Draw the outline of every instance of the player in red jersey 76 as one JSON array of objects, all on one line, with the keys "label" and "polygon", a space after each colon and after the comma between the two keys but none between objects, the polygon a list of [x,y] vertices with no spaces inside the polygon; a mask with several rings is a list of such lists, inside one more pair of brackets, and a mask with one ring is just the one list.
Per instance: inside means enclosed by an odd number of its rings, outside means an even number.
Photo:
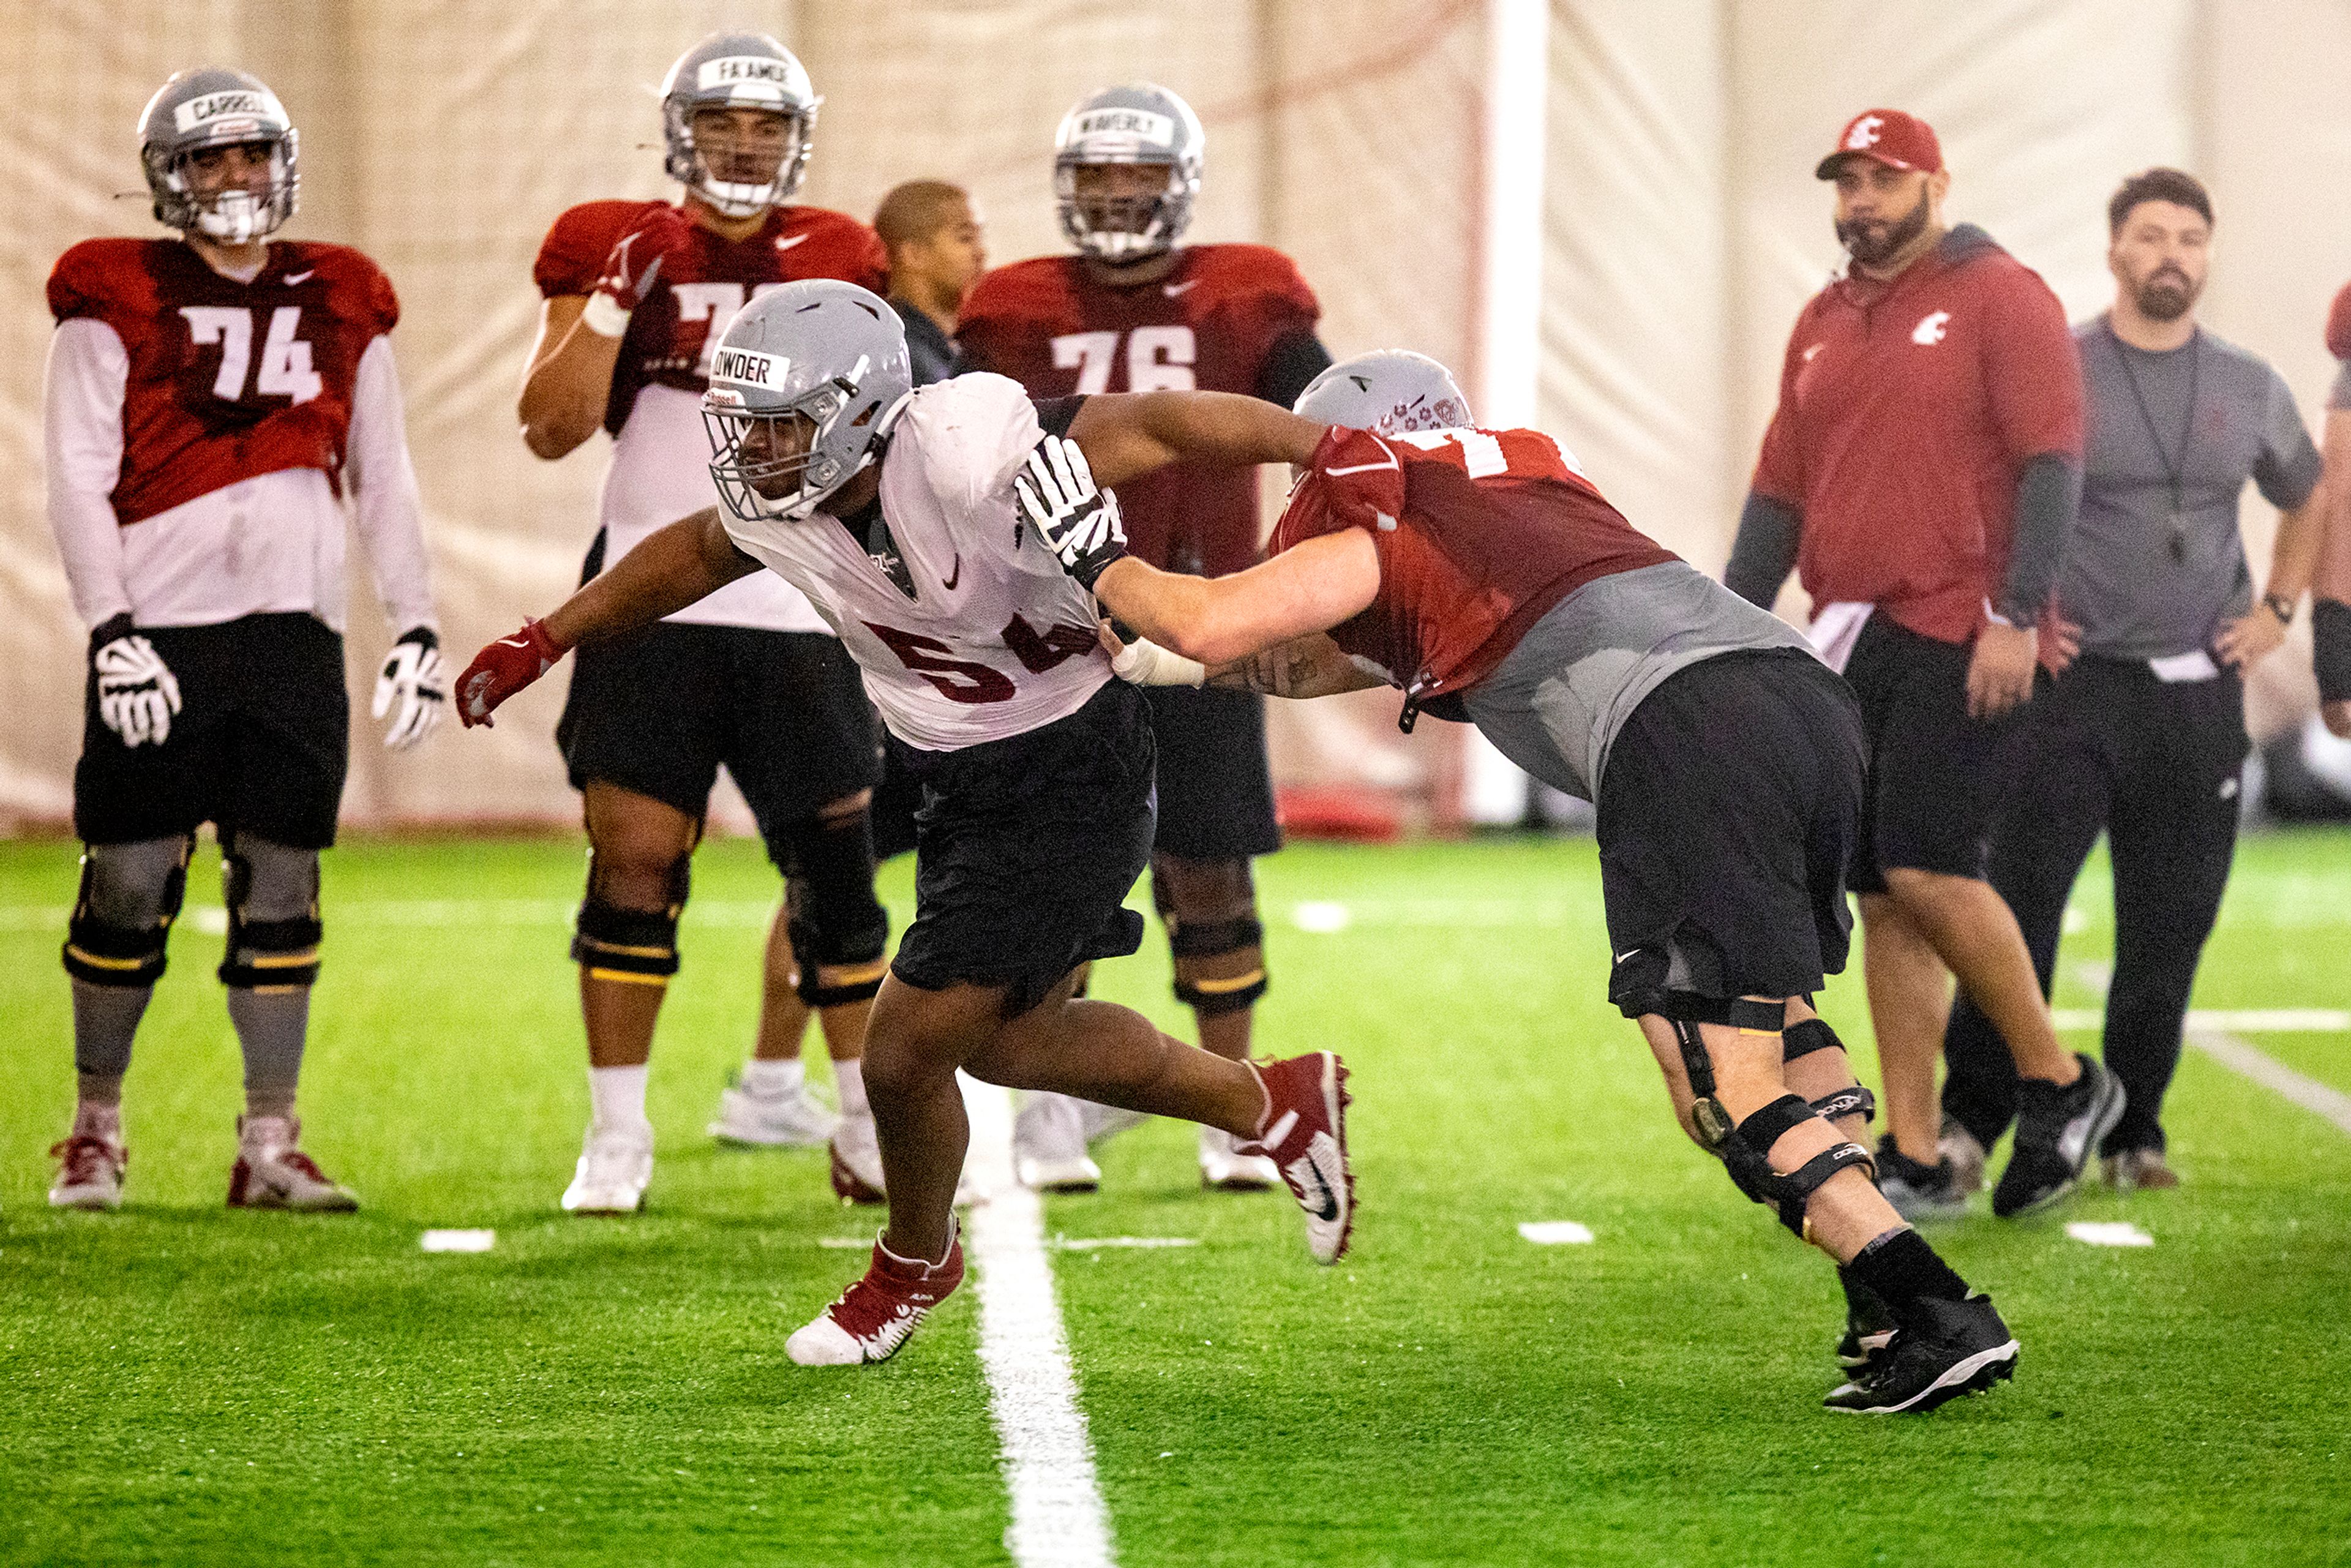
[{"label": "player in red jersey 76", "polygon": [[[579,1213],[633,1212],[651,1177],[653,1134],[644,1111],[655,1019],[678,961],[676,929],[716,771],[723,764],[744,794],[788,892],[768,937],[763,1005],[754,1056],[722,1098],[712,1134],[735,1144],[831,1144],[833,1186],[843,1197],[878,1202],[883,1180],[859,1065],[865,1019],[882,976],[888,921],[873,893],[870,799],[876,774],[876,735],[856,671],[831,629],[794,586],[769,574],[733,583],[625,641],[583,652],[557,733],[572,785],[581,791],[592,860],[574,943],[590,1060],[592,1119],[562,1207]],[[525,442],[541,458],[559,459],[605,429],[614,439],[583,582],[610,569],[662,528],[716,502],[703,453],[699,402],[717,341],[745,303],[792,279],[826,277],[881,288],[884,262],[874,233],[848,215],[793,203],[809,159],[820,101],[800,63],[770,37],[729,31],[706,37],[672,65],[662,96],[667,172],[684,187],[682,201],[597,201],[566,210],[549,229],[533,272],[546,303],[519,405]],[[810,1010],[821,1019],[843,1113],[837,1118],[809,1095],[799,1051]]]},{"label": "player in red jersey 76", "polygon": [[356,1201],[300,1149],[294,1105],[321,938],[319,852],[333,842],[350,742],[342,648],[347,513],[360,533],[396,642],[374,695],[388,747],[410,747],[432,729],[444,706],[433,598],[389,336],[400,311],[390,282],[366,256],[340,245],[269,239],[297,205],[299,141],[282,105],[264,83],[240,71],[209,68],[175,74],[150,101],[140,120],[141,154],[156,215],[178,238],[86,240],[58,260],[47,291],[57,320],[44,392],[48,511],[76,607],[90,631],[90,674],[74,821],[87,850],[63,957],[73,985],[78,1104],[49,1199],[59,1207],[113,1208],[126,1163],[119,1104],[134,1035],[159,977],[199,825],[214,822],[222,849],[228,947],[219,974],[245,1059],[246,1108],[227,1201],[240,1207],[348,1210]]},{"label": "player in red jersey 76", "polygon": [[[1090,93],[1065,115],[1056,138],[1055,181],[1061,229],[1078,254],[1029,259],[986,275],[967,301],[957,330],[967,366],[1014,377],[1035,397],[1196,389],[1257,396],[1286,409],[1331,360],[1315,332],[1319,304],[1290,257],[1262,245],[1184,243],[1203,165],[1204,132],[1196,113],[1177,94],[1147,82]],[[1249,1054],[1254,1007],[1268,983],[1250,861],[1279,847],[1260,696],[1246,691],[1170,688],[1148,692],[1158,744],[1160,812],[1152,862],[1153,899],[1171,940],[1176,996],[1193,1010],[1201,1045],[1235,1061]],[[1127,483],[1118,497],[1131,551],[1167,570],[1217,576],[1242,570],[1259,559],[1259,515],[1255,471],[1185,462]],[[1099,1179],[1085,1137],[1116,1126],[1095,1107],[1042,1094],[1025,1102],[1015,1135],[1022,1178],[1048,1189],[1092,1188]],[[1202,1127],[1198,1159],[1205,1186],[1248,1190],[1277,1184],[1270,1166],[1236,1155],[1224,1133]]]},{"label": "player in red jersey 76", "polygon": [[[1535,431],[1476,429],[1443,368],[1417,356],[1384,354],[1337,365],[1300,399],[1301,417],[1231,399],[1205,414],[1210,451],[1304,468],[1262,565],[1215,580],[1167,573],[1133,558],[1092,517],[1086,462],[1131,463],[1121,439],[1074,423],[1084,454],[1033,464],[1021,483],[1024,514],[1078,580],[1149,643],[1123,649],[1119,664],[1142,679],[1233,684],[1301,697],[1386,683],[1405,691],[1405,725],[1420,711],[1473,723],[1532,776],[1595,803],[1614,1002],[1643,1030],[1689,1135],[1723,1160],[1735,1185],[1838,1263],[1853,1310],[1844,1353],[1857,1375],[1829,1396],[1830,1408],[1876,1413],[1926,1409],[2009,1375],[2018,1347],[1988,1299],[1971,1292],[1877,1192],[1859,1134],[1871,1103],[1810,998],[1844,962],[1850,928],[1842,877],[1859,827],[1863,737],[1852,696],[1789,626],[1733,595],[1630,527],[1552,439]],[[1419,429],[1421,410],[1457,409],[1464,423]]]}]

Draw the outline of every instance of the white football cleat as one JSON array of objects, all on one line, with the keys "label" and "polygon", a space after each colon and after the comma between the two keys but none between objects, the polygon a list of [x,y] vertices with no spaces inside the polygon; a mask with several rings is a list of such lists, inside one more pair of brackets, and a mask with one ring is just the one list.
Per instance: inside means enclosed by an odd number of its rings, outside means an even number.
[{"label": "white football cleat", "polygon": [[1332,1052],[1315,1052],[1305,1056],[1254,1064],[1269,1102],[1265,1123],[1254,1139],[1237,1142],[1237,1153],[1269,1156],[1306,1216],[1309,1250],[1318,1263],[1332,1264],[1344,1256],[1350,1245],[1354,1214],[1354,1183],[1347,1146],[1346,1111],[1352,1102],[1344,1063]]},{"label": "white football cleat", "polygon": [[51,1207],[110,1211],[120,1207],[127,1152],[120,1142],[86,1134],[73,1134],[52,1146],[48,1153],[60,1161],[59,1171],[47,1197]]},{"label": "white football cleat", "polygon": [[628,1214],[639,1211],[653,1170],[653,1134],[650,1124],[604,1126],[590,1123],[573,1179],[562,1196],[561,1206],[566,1212],[587,1214]]},{"label": "white football cleat", "polygon": [[845,1203],[871,1206],[885,1202],[885,1185],[874,1121],[869,1112],[841,1116],[830,1141],[831,1179],[834,1192]]},{"label": "white football cleat", "polygon": [[832,1138],[839,1119],[803,1084],[781,1095],[761,1096],[736,1084],[722,1091],[717,1119],[708,1125],[708,1134],[719,1142],[753,1146],[821,1147]]},{"label": "white football cleat", "polygon": [[1050,1092],[1033,1092],[1026,1095],[1015,1120],[1013,1142],[1016,1176],[1025,1186],[1046,1192],[1092,1192],[1100,1187],[1101,1169],[1088,1155],[1085,1120],[1086,1103]]},{"label": "white football cleat", "polygon": [[801,1366],[851,1365],[885,1361],[893,1355],[934,1308],[959,1286],[965,1272],[959,1235],[953,1239],[946,1258],[935,1264],[899,1257],[876,1241],[867,1273],[814,1319],[787,1338],[788,1356]]},{"label": "white football cleat", "polygon": [[1280,1174],[1271,1159],[1260,1155],[1241,1155],[1236,1151],[1236,1138],[1222,1130],[1203,1124],[1199,1129],[1198,1161],[1204,1188],[1230,1191],[1257,1191],[1282,1186]]},{"label": "white football cleat", "polygon": [[355,1195],[326,1176],[311,1157],[298,1148],[299,1121],[289,1116],[243,1116],[238,1120],[239,1153],[232,1170],[227,1207],[279,1209],[305,1212],[350,1212],[359,1207]]}]

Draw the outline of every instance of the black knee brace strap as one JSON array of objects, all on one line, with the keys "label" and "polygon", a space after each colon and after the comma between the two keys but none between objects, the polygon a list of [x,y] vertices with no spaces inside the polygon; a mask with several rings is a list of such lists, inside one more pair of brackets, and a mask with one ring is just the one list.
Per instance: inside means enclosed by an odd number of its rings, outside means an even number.
[{"label": "black knee brace strap", "polygon": [[1824,1119],[1833,1122],[1848,1115],[1859,1114],[1866,1124],[1874,1121],[1876,1103],[1874,1094],[1865,1087],[1856,1084],[1811,1102],[1813,1110]]},{"label": "black knee brace strap", "polygon": [[166,968],[168,929],[183,904],[187,860],[193,844],[192,839],[183,846],[178,865],[170,872],[162,891],[158,921],[151,926],[137,929],[110,922],[92,909],[92,884],[95,873],[88,850],[82,859],[80,884],[61,956],[65,969],[75,978],[92,985],[131,988],[152,987]]},{"label": "black knee brace strap", "polygon": [[676,944],[677,915],[674,912],[647,912],[620,909],[591,897],[580,908],[569,956],[593,978],[661,986],[680,967]]},{"label": "black knee brace strap", "polygon": [[1805,1209],[1811,1195],[1840,1171],[1855,1166],[1875,1172],[1875,1164],[1867,1151],[1857,1144],[1844,1141],[1813,1157],[1793,1173],[1780,1175],[1768,1165],[1769,1149],[1786,1133],[1816,1117],[1818,1112],[1800,1097],[1790,1093],[1771,1102],[1739,1124],[1724,1155],[1734,1182],[1754,1201],[1773,1205],[1782,1224],[1801,1239],[1806,1238]]},{"label": "black knee brace strap", "polygon": [[[888,915],[873,894],[874,856],[870,811],[862,809],[830,821],[817,817],[795,825],[788,836],[793,875],[787,904],[788,933],[799,972],[798,995],[809,1007],[824,1008],[867,1000],[876,995],[886,970]],[[832,969],[831,984],[824,984],[824,969]]]},{"label": "black knee brace strap", "polygon": [[1787,1025],[1783,1032],[1783,1063],[1823,1050],[1844,1050],[1841,1040],[1823,1019],[1813,1018]]},{"label": "black knee brace strap", "polygon": [[1196,923],[1177,921],[1162,910],[1170,926],[1170,951],[1178,962],[1173,988],[1177,999],[1204,1016],[1215,1016],[1252,1007],[1269,989],[1270,979],[1260,956],[1259,963],[1240,975],[1209,979],[1187,974],[1181,960],[1219,957],[1262,947],[1263,924],[1254,915],[1221,921]]},{"label": "black knee brace strap", "polygon": [[1627,993],[1618,998],[1630,1017],[1654,1013],[1666,1018],[1675,1032],[1693,1096],[1692,1117],[1702,1145],[1721,1155],[1732,1133],[1732,1122],[1716,1095],[1715,1079],[1699,1025],[1709,1022],[1758,1033],[1782,1033],[1785,1005],[1737,998],[1715,998],[1690,992],[1658,988],[1636,994]]}]

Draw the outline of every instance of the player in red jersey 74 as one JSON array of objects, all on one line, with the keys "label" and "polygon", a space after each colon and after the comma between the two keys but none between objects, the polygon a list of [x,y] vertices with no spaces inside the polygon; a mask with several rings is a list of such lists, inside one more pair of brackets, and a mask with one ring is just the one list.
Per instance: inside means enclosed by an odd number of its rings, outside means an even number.
[{"label": "player in red jersey 74", "polygon": [[[1419,711],[1473,723],[1531,775],[1595,803],[1614,1002],[1643,1030],[1688,1134],[1722,1160],[1738,1188],[1834,1259],[1849,1293],[1846,1358],[1856,1375],[1828,1396],[1831,1409],[1875,1413],[1923,1410],[2010,1375],[2018,1347],[1988,1299],[1971,1292],[1876,1190],[1859,1135],[1872,1103],[1810,998],[1845,959],[1850,926],[1842,877],[1859,828],[1863,735],[1853,698],[1789,626],[1733,595],[1633,528],[1547,435],[1468,426],[1458,387],[1433,361],[1389,353],[1337,365],[1300,399],[1302,418],[1233,399],[1156,423],[1211,452],[1303,468],[1262,565],[1215,580],[1168,573],[1132,558],[1096,517],[1087,462],[1132,467],[1127,444],[1078,416],[1069,434],[1087,450],[1033,461],[1019,485],[1025,516],[1076,579],[1150,645],[1124,648],[1115,667],[1153,681],[1229,683],[1300,697],[1386,683],[1405,691],[1405,724]],[[1458,410],[1464,423],[1412,428],[1437,408]]]},{"label": "player in red jersey 74", "polygon": [[178,238],[86,240],[58,260],[47,291],[57,320],[44,391],[48,513],[92,655],[83,747],[75,782],[75,829],[88,847],[63,957],[73,984],[78,1104],[50,1198],[59,1207],[115,1207],[126,1166],[119,1105],[135,1032],[162,969],[199,825],[213,821],[222,848],[228,949],[219,973],[245,1058],[246,1108],[227,1201],[240,1207],[348,1210],[356,1202],[299,1148],[295,1101],[321,938],[319,852],[333,842],[350,741],[342,648],[347,525],[358,527],[396,641],[374,694],[389,747],[413,746],[440,718],[444,693],[433,599],[389,337],[400,311],[390,282],[368,257],[344,246],[269,239],[296,209],[299,141],[268,87],[243,72],[209,68],[172,76],[140,120],[141,153],[156,215]]},{"label": "player in red jersey 74", "polygon": [[[986,275],[967,300],[957,332],[968,367],[1009,375],[1037,397],[1196,389],[1257,396],[1286,409],[1331,360],[1315,333],[1319,304],[1290,257],[1266,246],[1240,244],[1184,245],[1203,164],[1204,133],[1196,115],[1177,94],[1146,82],[1090,93],[1065,116],[1056,138],[1055,181],[1061,229],[1078,254],[1032,258]],[[1246,691],[1168,688],[1148,692],[1159,748],[1160,813],[1152,862],[1152,892],[1172,948],[1176,995],[1194,1011],[1201,1045],[1232,1060],[1249,1054],[1253,1008],[1268,984],[1250,860],[1279,848],[1260,696]],[[1242,570],[1259,559],[1257,474],[1188,461],[1128,482],[1118,497],[1134,554],[1168,570],[1217,576]],[[1050,1189],[1091,1188],[1100,1179],[1085,1141],[1121,1124],[1061,1096],[1033,1095],[1022,1106],[1015,1148],[1023,1179]],[[1202,1127],[1198,1155],[1204,1186],[1247,1189],[1276,1185],[1272,1168],[1236,1155],[1223,1132]]]},{"label": "player in red jersey 74", "polygon": [[[768,937],[763,1007],[754,1056],[722,1096],[714,1135],[748,1145],[831,1144],[833,1186],[843,1197],[878,1202],[883,1179],[859,1064],[866,1014],[882,976],[888,922],[873,894],[870,797],[877,768],[872,714],[839,639],[796,587],[768,574],[733,583],[629,639],[582,653],[558,732],[571,783],[581,791],[592,857],[576,936],[594,1114],[563,1207],[578,1213],[633,1212],[651,1176],[653,1137],[644,1097],[653,1032],[669,978],[679,967],[675,932],[716,774],[723,764],[743,792],[788,892]],[[559,459],[605,429],[614,439],[583,582],[611,569],[657,530],[716,501],[703,453],[699,402],[717,341],[745,303],[792,279],[829,277],[880,289],[884,265],[877,236],[848,215],[793,203],[810,152],[820,100],[799,62],[770,37],[729,31],[706,37],[673,64],[662,93],[667,172],[684,187],[681,201],[598,201],[569,208],[551,226],[533,269],[545,308],[519,404],[525,441],[539,457]],[[809,1095],[799,1051],[810,1010],[821,1019],[841,1104],[839,1119]]]}]

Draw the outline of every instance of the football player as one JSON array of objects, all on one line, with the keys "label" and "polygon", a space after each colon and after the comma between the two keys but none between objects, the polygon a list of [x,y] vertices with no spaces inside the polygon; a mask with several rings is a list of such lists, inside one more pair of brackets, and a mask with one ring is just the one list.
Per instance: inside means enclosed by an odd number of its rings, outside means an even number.
[{"label": "football player", "polygon": [[[1193,388],[1256,395],[1286,409],[1332,359],[1316,337],[1317,299],[1286,255],[1254,244],[1182,245],[1200,183],[1205,139],[1197,116],[1177,94],[1141,82],[1092,93],[1067,113],[1057,133],[1053,175],[1061,228],[1078,254],[1025,260],[985,276],[966,305],[959,333],[968,367],[1011,375],[1038,397]],[[1249,1054],[1253,1007],[1269,984],[1250,861],[1279,847],[1260,696],[1246,690],[1155,688],[1147,693],[1160,749],[1160,817],[1152,861],[1152,897],[1171,941],[1176,997],[1193,1010],[1202,1045],[1238,1061]],[[1259,558],[1259,507],[1255,472],[1183,463],[1125,486],[1119,498],[1134,552],[1166,570],[1215,576],[1242,570]],[[1022,1179],[1050,1190],[1092,1190],[1101,1174],[1087,1154],[1087,1137],[1125,1124],[1063,1100],[1035,1095],[1022,1106],[1016,1142]],[[1202,1127],[1197,1155],[1205,1186],[1249,1190],[1276,1184],[1270,1168],[1236,1155],[1219,1129]]]},{"label": "football player", "polygon": [[1144,924],[1123,903],[1147,858],[1154,831],[1153,729],[1140,693],[1114,677],[1094,629],[1094,605],[1014,512],[1014,476],[1076,419],[1123,438],[1123,477],[1157,466],[1168,450],[1133,421],[1153,400],[1123,397],[1035,401],[1007,378],[971,374],[914,391],[904,325],[881,297],[843,282],[797,281],[747,305],[720,342],[705,402],[721,506],[664,528],[549,616],[484,649],[460,679],[461,716],[473,725],[577,645],[594,648],[766,568],[794,581],[840,632],[883,716],[893,756],[922,786],[915,909],[872,1009],[864,1071],[880,1135],[890,1214],[864,1277],[787,1342],[802,1365],[886,1360],[963,1275],[952,1204],[969,1131],[955,1074],[1214,1124],[1238,1137],[1244,1155],[1272,1158],[1306,1214],[1310,1250],[1327,1264],[1345,1252],[1354,1208],[1345,1148],[1345,1069],[1327,1051],[1254,1067],[1181,1044],[1131,1010],[1071,996],[1085,962],[1134,951]]},{"label": "football player", "polygon": [[[846,1200],[879,1201],[880,1166],[859,1065],[865,1017],[882,976],[888,922],[874,894],[869,801],[876,770],[876,732],[854,665],[800,591],[773,574],[736,583],[632,637],[583,653],[557,732],[573,786],[581,791],[591,859],[571,954],[580,966],[593,1114],[563,1208],[590,1214],[636,1211],[652,1174],[653,1138],[644,1103],[652,1040],[665,986],[679,966],[676,930],[717,768],[724,764],[744,794],[788,892],[767,942],[763,1006],[754,1056],[722,1098],[714,1135],[748,1145],[831,1144],[833,1186]],[[771,37],[745,32],[707,37],[674,62],[661,90],[667,173],[684,186],[681,203],[601,200],[565,211],[546,237],[534,271],[545,304],[519,405],[525,443],[542,459],[559,459],[604,428],[615,440],[582,580],[594,579],[664,526],[716,500],[700,451],[699,399],[720,334],[747,300],[793,278],[834,277],[879,287],[884,264],[873,232],[850,216],[791,203],[807,168],[820,102],[800,63]],[[799,1050],[810,1009],[820,1018],[840,1101],[839,1121],[809,1094]]]},{"label": "football player", "polygon": [[1443,367],[1417,356],[1385,353],[1339,365],[1306,391],[1296,417],[1242,401],[1159,418],[1159,442],[1182,451],[1305,467],[1259,567],[1216,580],[1167,573],[1126,555],[1085,466],[1133,467],[1127,439],[1097,434],[1081,455],[1049,449],[1024,482],[1024,517],[1109,612],[1148,640],[1120,655],[1137,679],[1226,683],[1300,697],[1384,684],[1405,690],[1404,727],[1421,710],[1474,724],[1529,774],[1598,806],[1598,844],[1613,966],[1609,998],[1639,1025],[1663,1071],[1684,1130],[1724,1163],[1737,1187],[1837,1262],[1850,1304],[1844,1357],[1855,1375],[1826,1399],[1833,1410],[1922,1411],[2010,1375],[2019,1348],[1988,1298],[1974,1294],[1879,1195],[1860,1134],[1871,1107],[1835,1035],[1807,1002],[1845,959],[1851,922],[1842,879],[1860,822],[1863,752],[1859,714],[1850,693],[1789,626],[1731,593],[1632,528],[1551,439],[1531,430],[1479,430]]},{"label": "football player", "polygon": [[78,1103],[49,1200],[57,1207],[111,1209],[120,1203],[126,1158],[119,1106],[136,1030],[161,976],[200,824],[214,823],[222,852],[228,940],[219,976],[244,1056],[246,1100],[226,1200],[233,1207],[348,1211],[357,1200],[301,1150],[295,1099],[322,936],[319,852],[333,842],[350,745],[344,662],[346,510],[360,530],[395,642],[373,695],[389,747],[412,747],[434,728],[444,704],[434,609],[389,333],[400,312],[390,281],[365,255],[343,246],[269,238],[297,210],[299,141],[269,88],[243,71],[207,68],[172,76],[139,120],[140,154],[155,215],[178,238],[86,240],[59,258],[47,287],[57,320],[44,390],[47,507],[75,606],[90,631],[85,735],[75,782],[75,829],[87,846],[63,956],[73,990]]}]

